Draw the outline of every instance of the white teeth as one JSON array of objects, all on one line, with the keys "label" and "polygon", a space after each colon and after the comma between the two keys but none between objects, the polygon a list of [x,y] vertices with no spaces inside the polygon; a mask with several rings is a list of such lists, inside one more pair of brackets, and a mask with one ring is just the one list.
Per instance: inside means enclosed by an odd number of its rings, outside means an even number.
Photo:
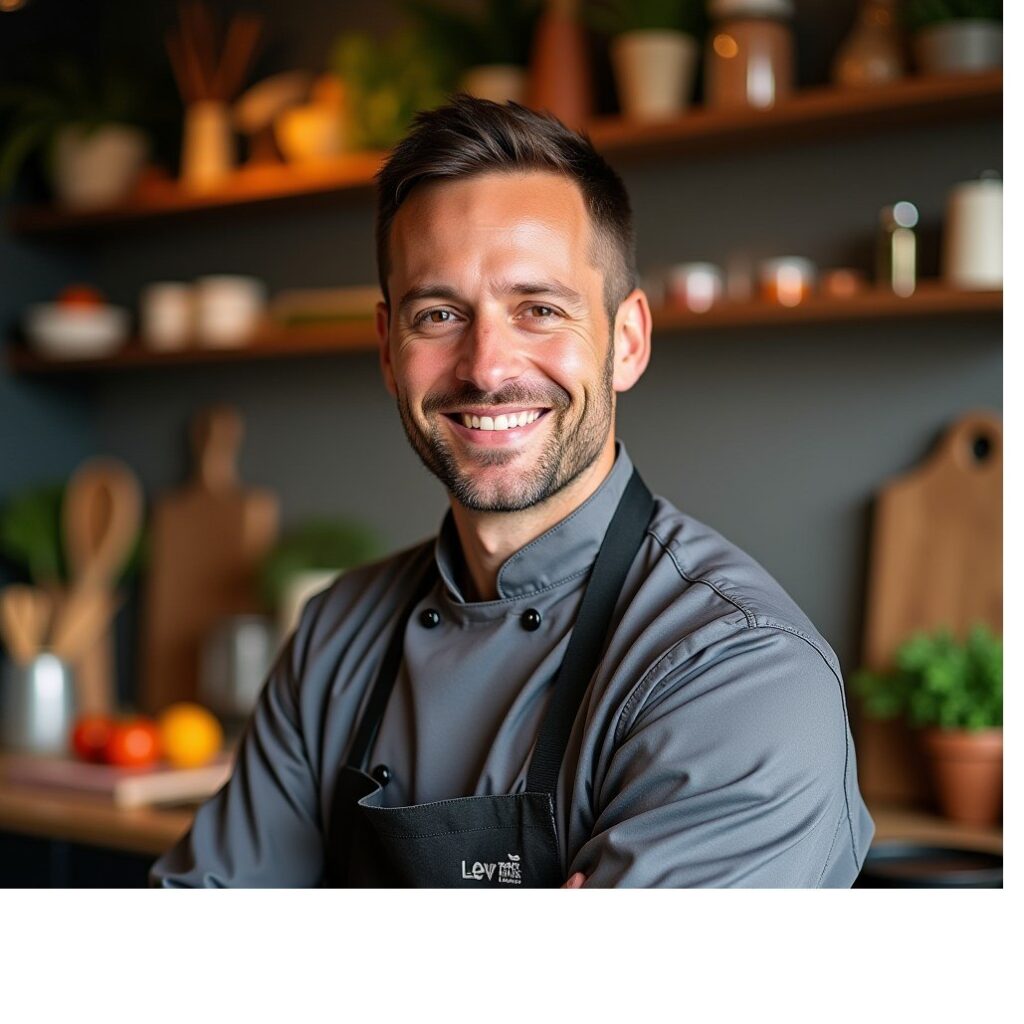
[{"label": "white teeth", "polygon": [[478,416],[470,414],[461,414],[462,425],[467,428],[485,430],[505,430],[524,426],[535,421],[542,414],[535,410],[530,412],[525,411],[515,414],[502,414],[494,418],[487,416]]}]

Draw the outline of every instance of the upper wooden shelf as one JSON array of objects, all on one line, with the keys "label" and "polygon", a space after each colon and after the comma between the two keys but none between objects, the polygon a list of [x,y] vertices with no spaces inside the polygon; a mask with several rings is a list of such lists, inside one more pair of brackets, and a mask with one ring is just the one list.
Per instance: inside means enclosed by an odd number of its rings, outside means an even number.
[{"label": "upper wooden shelf", "polygon": [[[725,303],[701,314],[671,307],[653,311],[654,331],[663,334],[690,334],[702,331],[848,322],[923,319],[939,316],[997,316],[1002,310],[1002,291],[958,291],[928,280],[920,283],[914,295],[904,298],[874,288],[848,298],[812,297],[796,307],[789,308],[761,302]],[[172,365],[191,365],[234,362],[375,350],[373,323],[369,319],[342,324],[293,327],[267,327],[246,346],[233,348],[207,348],[191,347],[175,351],[152,351],[134,340],[116,353],[102,358],[75,360],[46,358],[18,345],[8,346],[8,363],[14,371],[23,374],[62,374]]]},{"label": "upper wooden shelf", "polygon": [[[805,90],[769,110],[712,111],[697,107],[678,117],[655,123],[637,123],[618,118],[598,119],[588,129],[596,146],[616,161],[722,150],[748,150],[756,146],[823,139],[916,124],[999,114],[1002,106],[1002,72],[911,78],[887,86],[852,90],[818,88]],[[186,191],[173,182],[150,184],[135,198],[113,207],[87,212],[74,212],[48,206],[23,207],[12,212],[11,229],[19,234],[34,235],[77,233],[192,214],[368,191],[383,159],[382,153],[355,153],[316,167],[277,166],[241,169],[215,190],[199,193]]]}]

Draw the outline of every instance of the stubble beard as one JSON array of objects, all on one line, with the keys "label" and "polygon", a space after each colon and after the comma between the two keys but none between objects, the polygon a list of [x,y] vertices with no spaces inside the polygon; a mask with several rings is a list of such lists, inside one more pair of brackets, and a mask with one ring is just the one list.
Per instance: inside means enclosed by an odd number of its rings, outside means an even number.
[{"label": "stubble beard", "polygon": [[[471,388],[427,396],[422,405],[431,427],[425,432],[412,416],[407,397],[400,393],[397,403],[402,423],[412,448],[428,470],[438,478],[457,502],[469,510],[485,512],[517,512],[538,505],[564,489],[594,463],[604,448],[612,424],[613,398],[613,349],[610,345],[600,384],[592,403],[586,402],[576,424],[566,428],[571,399],[567,392],[553,384],[540,389],[511,384],[490,394]],[[529,468],[495,482],[479,483],[466,471],[442,433],[439,409],[462,405],[495,405],[529,407],[546,406],[550,409],[545,418],[554,418],[540,454]],[[509,466],[523,456],[518,449],[482,449],[470,456],[477,467]]]}]

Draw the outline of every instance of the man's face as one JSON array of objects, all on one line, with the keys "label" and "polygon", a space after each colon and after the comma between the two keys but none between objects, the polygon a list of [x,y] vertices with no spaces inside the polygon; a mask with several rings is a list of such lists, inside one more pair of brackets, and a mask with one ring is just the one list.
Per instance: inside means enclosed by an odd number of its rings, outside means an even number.
[{"label": "man's face", "polygon": [[415,452],[462,506],[479,511],[515,511],[533,506],[562,489],[593,463],[613,438],[614,403],[611,329],[604,306],[604,269],[595,265],[591,224],[578,188],[566,178],[542,171],[510,174],[490,173],[450,183],[431,183],[414,190],[395,216],[390,237],[390,321],[383,309],[377,314],[385,379],[397,402],[404,427]]}]

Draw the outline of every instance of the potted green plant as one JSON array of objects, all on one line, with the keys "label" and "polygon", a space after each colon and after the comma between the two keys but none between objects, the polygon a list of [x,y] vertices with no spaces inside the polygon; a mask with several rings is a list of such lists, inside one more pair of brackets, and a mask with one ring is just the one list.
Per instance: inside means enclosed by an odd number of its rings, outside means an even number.
[{"label": "potted green plant", "polygon": [[1002,0],[905,0],[904,21],[910,34],[915,61],[920,71],[926,74],[977,72],[1002,66]]},{"label": "potted green plant", "polygon": [[445,99],[439,60],[411,31],[402,31],[381,40],[362,32],[346,32],[336,40],[331,51],[330,70],[344,82],[352,145],[353,149],[388,149],[404,135],[415,112],[439,106]]},{"label": "potted green plant", "polygon": [[685,110],[692,97],[705,22],[704,7],[701,0],[599,0],[590,7],[590,23],[599,31],[611,37],[610,54],[623,116],[635,120],[654,120],[670,117]]},{"label": "potted green plant", "polygon": [[92,80],[80,64],[67,60],[58,62],[49,76],[40,84],[25,84],[0,87],[0,112],[7,112],[5,129],[0,144],[0,189],[9,190],[27,159],[40,152],[57,200],[67,207],[81,209],[101,207],[118,202],[133,190],[149,150],[149,139],[140,127],[140,89],[122,72],[107,68]]},{"label": "potted green plant", "polygon": [[442,61],[446,87],[461,89],[472,95],[497,102],[511,100],[522,103],[525,99],[531,45],[542,6],[540,0],[484,0],[477,14],[428,0],[399,0],[399,5],[414,23],[421,39]]},{"label": "potted green plant", "polygon": [[383,552],[381,542],[373,530],[359,523],[321,519],[314,519],[293,528],[282,537],[264,561],[260,573],[260,585],[265,604],[277,612],[282,635],[294,628],[303,604],[315,593],[327,586],[340,572],[370,560]]},{"label": "potted green plant", "polygon": [[935,785],[939,803],[948,818],[962,823],[979,826],[993,825],[1000,819],[1002,796],[1002,640],[981,624],[976,624],[961,642],[947,629],[917,633],[897,649],[892,672],[861,671],[854,673],[851,684],[861,697],[866,714],[885,719],[901,716],[918,730]]}]

